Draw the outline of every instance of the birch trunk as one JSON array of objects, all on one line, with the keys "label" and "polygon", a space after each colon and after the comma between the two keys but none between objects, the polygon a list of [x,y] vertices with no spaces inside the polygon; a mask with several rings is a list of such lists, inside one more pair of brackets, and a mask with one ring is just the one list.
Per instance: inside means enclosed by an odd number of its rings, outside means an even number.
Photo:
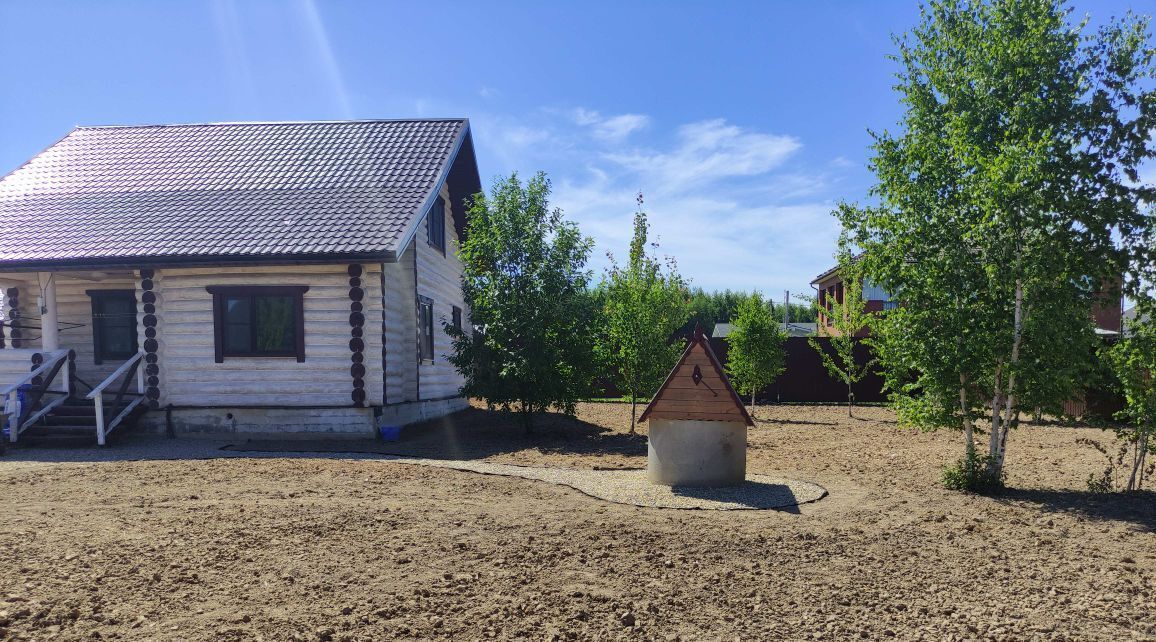
[{"label": "birch trunk", "polygon": [[974,426],[969,412],[966,387],[967,385],[967,375],[960,373],[960,389],[959,394],[961,413],[962,413],[966,447],[969,454],[973,452],[975,447],[974,440]]},{"label": "birch trunk", "polygon": [[1003,424],[997,452],[993,453],[996,472],[1002,470],[1006,445],[1007,435],[1011,428],[1013,416],[1016,412],[1015,405],[1016,391],[1015,387],[1016,373],[1022,340],[1023,318],[1023,279],[1017,278],[1015,288],[1015,306],[1013,340],[1007,386],[1005,419]]},{"label": "birch trunk", "polygon": [[1140,436],[1135,446],[1134,463],[1126,488],[1128,492],[1139,490],[1142,483],[1143,473],[1143,468],[1147,454],[1148,436],[1147,431]]},{"label": "birch trunk", "polygon": [[993,459],[998,448],[1002,406],[1001,404],[1002,392],[1002,373],[1003,365],[1001,361],[996,367],[993,388],[994,390],[991,405],[991,428],[989,432],[989,454]]}]

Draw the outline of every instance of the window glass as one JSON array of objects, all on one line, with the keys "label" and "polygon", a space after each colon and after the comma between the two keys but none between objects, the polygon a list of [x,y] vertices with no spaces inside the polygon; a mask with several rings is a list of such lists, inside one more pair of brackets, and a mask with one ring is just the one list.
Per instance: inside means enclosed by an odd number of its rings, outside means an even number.
[{"label": "window glass", "polygon": [[433,301],[422,296],[419,300],[418,312],[419,332],[419,358],[423,361],[432,361],[434,357],[433,336]]},{"label": "window glass", "polygon": [[243,354],[252,352],[253,348],[251,340],[252,330],[251,297],[226,297],[224,314],[225,326],[224,330],[225,348],[226,353]]},{"label": "window glass", "polygon": [[296,343],[296,298],[291,296],[235,296],[225,296],[224,323],[224,352],[239,355],[283,354],[294,352]]},{"label": "window glass", "polygon": [[431,209],[428,219],[428,226],[429,244],[441,251],[445,251],[445,204],[443,199],[439,197]]},{"label": "window glass", "polygon": [[294,299],[290,297],[278,296],[255,297],[256,313],[256,352],[288,352],[294,350],[295,338]]},{"label": "window glass", "polygon": [[127,293],[101,293],[93,295],[93,312],[95,355],[98,362],[108,359],[127,359],[137,352],[136,317],[136,304],[134,294]]}]

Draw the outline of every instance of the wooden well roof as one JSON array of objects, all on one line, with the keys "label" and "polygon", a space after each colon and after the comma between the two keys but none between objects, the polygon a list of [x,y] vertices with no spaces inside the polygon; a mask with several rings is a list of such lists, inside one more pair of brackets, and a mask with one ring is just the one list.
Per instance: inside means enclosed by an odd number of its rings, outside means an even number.
[{"label": "wooden well roof", "polygon": [[642,414],[640,420],[655,418],[682,420],[742,422],[753,427],[754,422],[731,384],[712,349],[702,327],[698,325],[690,342],[677,363]]}]

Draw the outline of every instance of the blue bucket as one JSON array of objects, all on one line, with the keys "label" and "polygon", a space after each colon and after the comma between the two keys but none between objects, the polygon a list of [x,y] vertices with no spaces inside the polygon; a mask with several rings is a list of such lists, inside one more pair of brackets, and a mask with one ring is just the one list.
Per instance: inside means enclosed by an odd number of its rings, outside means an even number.
[{"label": "blue bucket", "polygon": [[380,435],[383,440],[392,442],[400,440],[401,426],[390,426],[384,425],[379,428]]}]

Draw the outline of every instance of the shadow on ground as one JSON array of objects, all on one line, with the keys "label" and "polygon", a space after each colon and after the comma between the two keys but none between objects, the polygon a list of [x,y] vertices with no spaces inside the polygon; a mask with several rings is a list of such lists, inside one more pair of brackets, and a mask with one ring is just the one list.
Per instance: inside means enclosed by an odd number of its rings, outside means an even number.
[{"label": "shadow on ground", "polygon": [[996,499],[1006,502],[1017,502],[1034,505],[1042,510],[1076,515],[1098,521],[1115,521],[1132,523],[1149,532],[1156,532],[1156,491],[1146,490],[1131,494],[1111,493],[1094,493],[1086,491],[1055,489],[1022,489],[1008,488]]},{"label": "shadow on ground", "polygon": [[773,424],[786,425],[805,425],[828,426],[838,426],[839,422],[805,420],[795,419],[785,419],[760,416],[756,415],[755,419],[758,424],[765,424],[769,425]]},{"label": "shadow on ground", "polygon": [[532,449],[547,453],[585,455],[602,455],[645,456],[647,451],[646,435],[619,432],[558,413],[542,413],[535,415],[531,433],[527,434],[518,417],[511,413],[493,412],[478,408],[470,408],[442,418],[405,427],[400,440],[389,444],[391,452],[404,455],[469,460]]},{"label": "shadow on ground", "polygon": [[827,496],[825,492],[817,498],[800,502],[790,487],[785,484],[771,483],[748,480],[740,486],[725,488],[678,486],[671,487],[671,492],[676,495],[693,498],[714,501],[727,501],[753,509],[774,510],[796,514],[800,513],[799,504],[812,502]]}]

